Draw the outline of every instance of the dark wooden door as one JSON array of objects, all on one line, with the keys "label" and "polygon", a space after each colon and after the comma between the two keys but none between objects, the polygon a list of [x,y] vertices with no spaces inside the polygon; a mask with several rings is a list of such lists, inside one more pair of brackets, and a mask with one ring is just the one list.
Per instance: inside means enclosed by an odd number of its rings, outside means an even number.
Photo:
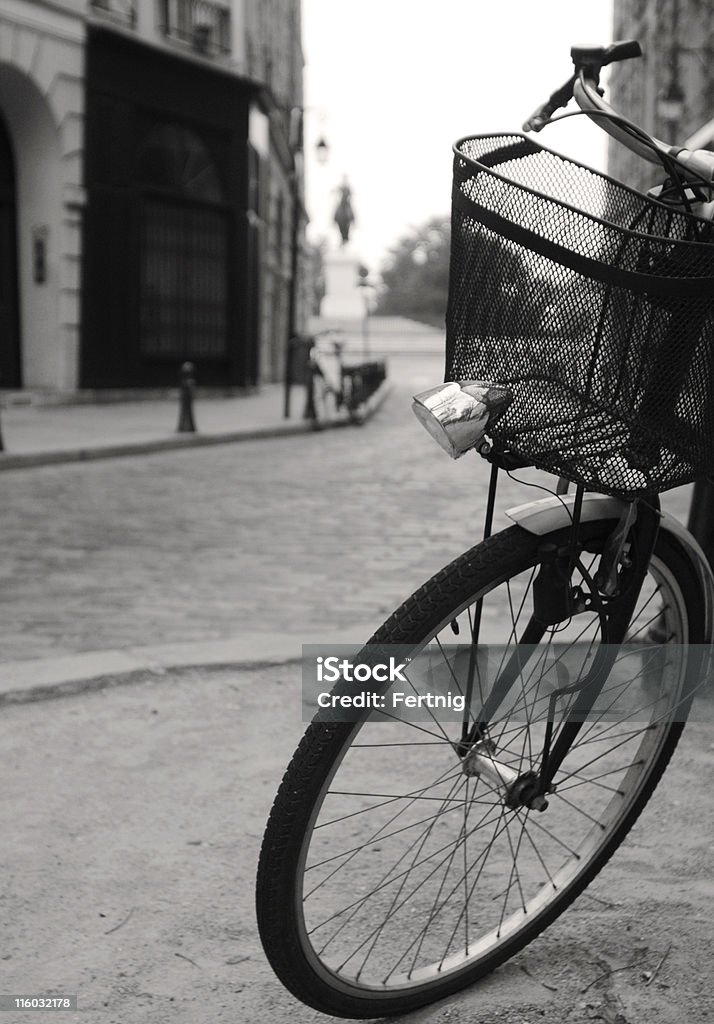
[{"label": "dark wooden door", "polygon": [[16,388],[21,386],[17,261],[15,169],[12,148],[5,124],[0,116],[0,388]]}]

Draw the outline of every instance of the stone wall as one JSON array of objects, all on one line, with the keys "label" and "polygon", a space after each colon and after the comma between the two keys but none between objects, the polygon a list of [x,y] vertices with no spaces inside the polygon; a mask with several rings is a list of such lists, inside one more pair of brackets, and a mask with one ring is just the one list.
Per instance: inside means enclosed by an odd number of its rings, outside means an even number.
[{"label": "stone wall", "polygon": [[[19,290],[23,381],[24,387],[72,389],[77,384],[80,311],[81,221],[84,198],[82,171],[84,101],[83,68],[85,27],[77,4],[15,2],[0,10],[0,109],[8,128],[15,156],[17,189],[18,282]],[[46,247],[46,280],[36,280],[35,251],[38,242]]]},{"label": "stone wall", "polygon": [[[615,0],[612,39],[638,38],[644,50],[644,58],[624,62],[613,67],[607,95],[613,106],[657,137],[672,143],[682,144],[691,133],[714,117],[714,6],[710,0]],[[649,167],[639,158],[614,142],[610,145],[609,162],[610,174],[636,187],[644,187],[662,177],[655,166]],[[683,115],[675,121],[667,120],[658,108],[658,99],[674,84],[684,93]]]}]

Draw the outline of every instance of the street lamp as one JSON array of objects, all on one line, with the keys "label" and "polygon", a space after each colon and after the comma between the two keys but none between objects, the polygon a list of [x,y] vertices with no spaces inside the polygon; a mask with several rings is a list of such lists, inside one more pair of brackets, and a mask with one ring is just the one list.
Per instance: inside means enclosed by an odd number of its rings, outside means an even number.
[{"label": "street lamp", "polygon": [[[291,241],[291,274],[289,294],[287,345],[285,368],[284,417],[289,419],[290,411],[290,391],[293,366],[293,339],[297,336],[300,236],[300,224],[303,216],[307,217],[303,201],[304,139],[304,115],[308,107],[297,106],[290,110],[290,131],[291,169],[290,175],[292,206]],[[315,146],[317,158],[320,163],[325,163],[329,153],[329,145],[322,135]]]},{"label": "street lamp", "polygon": [[658,96],[656,106],[659,119],[665,123],[673,141],[681,130],[687,113],[687,96],[680,82],[680,61],[682,56],[695,57],[701,66],[702,74],[706,76],[711,57],[710,48],[682,46],[678,41],[678,4],[674,5],[674,17],[668,63],[669,71],[669,79],[665,90]]},{"label": "street lamp", "polygon": [[358,279],[357,284],[362,293],[364,305],[363,328],[363,356],[366,362],[369,356],[369,317],[370,311],[371,293],[374,288],[373,282],[369,279],[369,269],[361,263],[358,269]]},{"label": "street lamp", "polygon": [[[302,190],[304,183],[303,175],[304,167],[304,117],[309,107],[295,106],[290,111],[291,128],[290,133],[292,166],[291,171],[291,185],[293,213],[291,231],[291,285],[289,299],[288,326],[288,344],[297,332],[297,302],[301,215],[305,214]],[[324,165],[329,155],[329,144],[322,134],[315,145],[315,151],[318,162]]]}]

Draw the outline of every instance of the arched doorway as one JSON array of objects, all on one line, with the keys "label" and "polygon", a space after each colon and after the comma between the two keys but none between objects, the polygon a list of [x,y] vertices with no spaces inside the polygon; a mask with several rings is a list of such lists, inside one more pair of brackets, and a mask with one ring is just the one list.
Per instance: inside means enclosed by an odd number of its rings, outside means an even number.
[{"label": "arched doorway", "polygon": [[[78,257],[82,254],[78,211],[72,210],[66,200],[80,199],[80,152],[70,160],[62,157],[57,112],[33,77],[0,59],[0,118],[4,119],[0,151],[0,199],[5,219],[1,236],[3,276],[10,268],[3,287],[14,287],[13,292],[5,292],[0,340],[0,358],[7,367],[7,380],[0,381],[0,386],[18,386],[41,389],[72,388],[76,385],[76,356],[78,320]],[[14,343],[11,350],[7,343],[9,318],[14,321]],[[16,247],[7,238],[12,229],[11,221],[15,221]],[[7,202],[14,190],[15,203]],[[5,257],[9,246],[12,258]]]},{"label": "arched doorway", "polygon": [[0,388],[17,388],[21,386],[21,373],[17,265],[15,161],[9,136],[4,121],[0,116]]}]

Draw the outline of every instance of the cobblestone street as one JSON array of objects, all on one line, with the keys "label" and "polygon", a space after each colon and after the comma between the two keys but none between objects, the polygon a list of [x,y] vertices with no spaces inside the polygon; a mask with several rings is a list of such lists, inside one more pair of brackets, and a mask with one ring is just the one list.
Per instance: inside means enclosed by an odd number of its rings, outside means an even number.
[{"label": "cobblestone street", "polygon": [[[389,368],[394,393],[371,422],[358,428],[112,460],[4,472],[1,527],[5,552],[0,610],[0,646],[4,661],[49,658],[78,652],[266,634],[291,634],[298,643],[321,639],[326,632],[350,631],[350,640],[365,638],[404,597],[453,557],[479,539],[489,467],[473,455],[453,463],[422,430],[410,411],[410,395],[442,379],[439,356],[393,357]],[[542,492],[504,480],[500,508],[542,496]],[[686,496],[675,492],[666,503],[685,516]]]}]

